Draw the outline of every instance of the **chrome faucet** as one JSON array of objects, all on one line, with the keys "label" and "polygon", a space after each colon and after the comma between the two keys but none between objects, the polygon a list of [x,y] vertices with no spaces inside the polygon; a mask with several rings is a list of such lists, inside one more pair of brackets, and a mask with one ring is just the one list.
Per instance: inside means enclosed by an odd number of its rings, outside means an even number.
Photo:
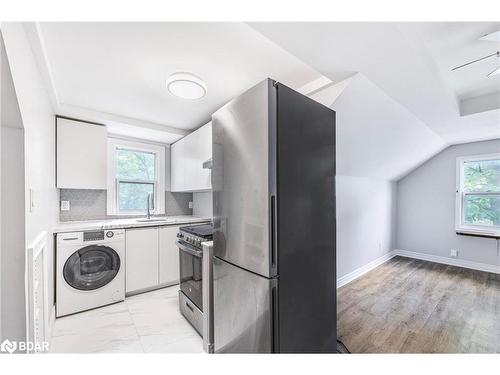
[{"label": "chrome faucet", "polygon": [[146,218],[149,220],[151,217],[150,207],[151,197],[151,193],[149,193],[147,197],[147,203]]}]

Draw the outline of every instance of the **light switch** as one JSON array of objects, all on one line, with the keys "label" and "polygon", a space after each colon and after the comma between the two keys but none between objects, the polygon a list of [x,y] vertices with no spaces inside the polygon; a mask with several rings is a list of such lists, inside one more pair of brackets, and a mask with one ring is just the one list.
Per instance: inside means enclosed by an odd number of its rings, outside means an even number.
[{"label": "light switch", "polygon": [[189,209],[192,209],[193,207],[193,202],[191,201],[189,201],[188,205]]},{"label": "light switch", "polygon": [[61,211],[69,211],[70,209],[70,201],[61,201]]}]

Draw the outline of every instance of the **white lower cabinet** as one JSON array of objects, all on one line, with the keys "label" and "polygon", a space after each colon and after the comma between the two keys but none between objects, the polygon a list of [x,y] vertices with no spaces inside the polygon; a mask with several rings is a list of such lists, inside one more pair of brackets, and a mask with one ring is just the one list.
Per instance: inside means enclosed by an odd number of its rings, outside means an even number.
[{"label": "white lower cabinet", "polygon": [[159,280],[160,284],[170,283],[169,284],[179,283],[179,250],[175,244],[176,237],[178,232],[179,226],[172,226],[170,227],[165,227],[159,228]]},{"label": "white lower cabinet", "polygon": [[158,274],[158,228],[148,228],[144,229],[131,229],[126,231],[126,291],[127,293],[147,288],[151,288],[159,283]]},{"label": "white lower cabinet", "polygon": [[174,284],[179,282],[179,260],[178,249],[175,244],[176,236],[179,226],[169,226],[165,227],[126,229],[126,293],[131,293],[146,289],[152,289],[155,287],[166,284]]}]

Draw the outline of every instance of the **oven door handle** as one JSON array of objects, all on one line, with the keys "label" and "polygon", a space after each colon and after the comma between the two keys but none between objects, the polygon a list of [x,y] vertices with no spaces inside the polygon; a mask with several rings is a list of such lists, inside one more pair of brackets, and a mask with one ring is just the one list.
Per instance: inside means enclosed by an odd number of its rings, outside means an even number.
[{"label": "oven door handle", "polygon": [[178,240],[176,240],[176,244],[179,249],[193,256],[200,258],[202,258],[203,254],[203,251],[196,250],[183,244],[183,243]]}]

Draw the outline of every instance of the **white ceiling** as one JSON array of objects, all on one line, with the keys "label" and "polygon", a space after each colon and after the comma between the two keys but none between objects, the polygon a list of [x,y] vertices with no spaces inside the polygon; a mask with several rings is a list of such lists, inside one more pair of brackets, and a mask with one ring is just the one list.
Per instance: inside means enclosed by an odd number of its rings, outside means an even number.
[{"label": "white ceiling", "polygon": [[[396,180],[450,144],[500,137],[500,76],[484,78],[500,62],[495,58],[452,73],[453,67],[496,51],[499,43],[479,40],[481,36],[500,29],[500,23],[253,23],[249,25],[242,23],[45,23],[25,25],[59,114],[106,123],[112,133],[170,143],[210,120],[212,113],[228,101],[266,77],[274,78],[338,111],[338,150],[339,174]],[[202,77],[208,85],[208,96],[198,101],[186,101],[170,96],[165,87],[165,79],[176,71],[188,71]]]},{"label": "white ceiling", "polygon": [[450,70],[463,64],[494,53],[500,49],[500,42],[480,40],[481,36],[500,30],[500,22],[482,23],[466,23],[454,22],[452,23],[435,23],[409,24],[404,27],[420,35],[429,52],[436,62],[445,84],[449,85],[459,99],[465,99],[489,94],[500,91],[500,75],[487,77],[487,74],[500,66],[500,59],[493,57],[454,71]]},{"label": "white ceiling", "polygon": [[[455,143],[500,137],[500,113],[498,109],[479,112],[463,117],[460,110],[460,97],[476,92],[500,92],[498,77],[487,80],[483,79],[489,68],[484,66],[486,72],[478,72],[479,66],[452,76],[449,70],[486,51],[495,50],[495,43],[477,40],[484,34],[500,29],[499,23],[438,23],[250,23],[252,27],[334,81],[339,80],[353,73],[360,72],[388,95],[398,102],[448,143]],[[439,46],[447,46],[447,39],[451,45],[446,49]],[[484,44],[491,43],[491,48]]]},{"label": "white ceiling", "polygon": [[[90,112],[122,117],[124,124],[130,119],[156,125],[162,125],[183,130],[193,130],[209,121],[212,113],[231,99],[268,76],[293,87],[299,87],[320,76],[317,72],[243,23],[107,23],[42,23],[38,25],[37,32],[50,83],[55,94],[55,100],[64,112],[86,112],[91,117]],[[205,81],[208,87],[208,93],[203,99],[192,101],[176,98],[166,90],[165,81],[170,74],[184,71],[196,74]],[[179,132],[173,136],[174,140],[186,133]]]}]

